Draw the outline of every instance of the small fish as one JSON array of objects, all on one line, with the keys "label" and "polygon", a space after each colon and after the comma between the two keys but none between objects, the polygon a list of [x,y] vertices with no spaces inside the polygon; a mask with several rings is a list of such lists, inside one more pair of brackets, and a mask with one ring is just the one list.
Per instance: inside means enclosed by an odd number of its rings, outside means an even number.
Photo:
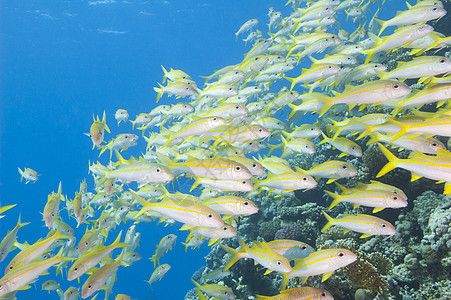
[{"label": "small fish", "polygon": [[46,280],[42,285],[42,290],[45,290],[49,292],[55,290],[59,288],[59,284],[56,281],[52,280]]},{"label": "small fish", "polygon": [[176,81],[172,82],[168,82],[167,86],[162,86],[160,83],[158,88],[154,86],[154,90],[158,93],[156,100],[158,103],[158,101],[164,93],[166,93],[170,96],[175,95],[176,97],[177,98],[189,96],[196,94],[196,92],[195,88],[191,85],[182,81]]},{"label": "small fish", "polygon": [[350,230],[364,234],[360,238],[365,238],[374,235],[383,235],[392,236],[396,234],[396,230],[393,225],[386,221],[382,219],[370,215],[362,214],[358,214],[355,216],[345,213],[343,218],[337,219],[331,217],[324,212],[323,213],[328,222],[322,229],[321,232],[325,231],[332,226],[336,225],[345,228],[345,232]]},{"label": "small fish", "polygon": [[355,167],[351,163],[334,160],[330,160],[325,162],[321,164],[313,164],[312,169],[305,171],[296,166],[296,169],[298,172],[307,174],[316,178],[328,178],[327,184],[331,183],[338,179],[342,178],[353,177],[357,175],[357,171]]},{"label": "small fish", "polygon": [[241,258],[252,258],[258,263],[267,268],[265,275],[273,271],[283,273],[288,273],[292,271],[292,269],[288,260],[288,259],[279,254],[275,252],[269,247],[267,243],[254,241],[252,247],[249,248],[239,236],[238,238],[241,248],[242,249],[237,250],[221,244],[220,245],[224,250],[232,255],[232,257],[225,266],[224,269],[226,271]]},{"label": "small fish", "polygon": [[162,279],[167,272],[171,269],[171,266],[168,264],[162,264],[157,267],[151,275],[149,280],[147,282],[151,288],[152,283]]},{"label": "small fish", "polygon": [[177,236],[174,234],[169,234],[162,238],[156,248],[155,254],[149,259],[153,262],[154,262],[154,267],[158,264],[159,266],[159,259],[166,253],[170,250],[172,250],[172,245],[176,242]]},{"label": "small fish", "polygon": [[120,122],[122,122],[123,120],[124,123],[128,121],[129,115],[128,111],[124,109],[118,109],[115,113],[115,118],[117,122],[117,123],[119,127]]},{"label": "small fish", "polygon": [[192,280],[192,281],[196,286],[200,290],[205,292],[208,296],[223,299],[235,299],[235,296],[232,290],[226,286],[221,285],[217,284],[205,284],[201,285],[196,282],[196,281]]},{"label": "small fish", "polygon": [[105,129],[108,133],[111,133],[109,128],[106,123],[105,118],[105,110],[103,113],[102,121],[100,121],[99,117],[95,118],[93,115],[93,123],[90,128],[90,132],[89,134],[85,133],[85,135],[89,136],[91,139],[93,143],[93,149],[96,147],[100,147],[100,145],[104,140],[104,133]]},{"label": "small fish", "polygon": [[322,281],[323,282],[329,278],[335,270],[346,266],[356,261],[357,257],[354,253],[346,249],[325,249],[314,252],[305,258],[297,259],[295,264],[291,272],[282,274],[283,276],[283,280],[281,285],[281,289],[285,289],[289,279],[297,277],[302,277],[304,283],[310,275],[311,276],[323,274]]},{"label": "small fish", "polygon": [[57,255],[53,257],[46,260],[41,260],[24,265],[5,274],[0,280],[0,296],[4,295],[17,290],[30,288],[29,283],[33,281],[41,275],[42,275],[51,267],[57,264],[66,261],[70,261],[74,259],[71,258],[62,257],[63,248],[62,246]]},{"label": "small fish", "polygon": [[327,137],[323,132],[322,135],[324,139],[320,142],[317,144],[320,145],[327,142],[342,152],[338,157],[342,157],[346,155],[351,155],[357,157],[361,157],[362,155],[362,151],[360,146],[351,140],[341,137],[337,137],[334,139]]},{"label": "small fish", "polygon": [[20,214],[19,217],[17,224],[12,230],[8,232],[1,242],[0,245],[0,263],[4,260],[11,250],[16,239],[17,234],[20,228],[29,224],[31,224],[29,222],[23,223],[20,222]]},{"label": "small fish", "polygon": [[18,170],[18,171],[21,176],[20,183],[24,178],[26,182],[24,183],[28,184],[30,182],[34,183],[38,180],[38,176],[37,172],[30,168],[24,168],[23,172],[19,167]]},{"label": "small fish", "polygon": [[256,298],[258,300],[287,300],[291,299],[304,300],[333,300],[334,298],[330,293],[323,289],[316,288],[312,287],[299,287],[283,290],[278,295],[272,296],[265,296],[257,295]]},{"label": "small fish", "polygon": [[191,80],[190,76],[181,70],[175,70],[171,68],[169,72],[162,66],[161,67],[164,73],[163,82],[164,83],[166,79],[171,80],[169,81],[187,80]]},{"label": "small fish", "polygon": [[250,30],[258,24],[258,20],[256,19],[251,19],[247,21],[246,21],[235,34],[237,40],[238,36],[239,35],[249,30]]}]

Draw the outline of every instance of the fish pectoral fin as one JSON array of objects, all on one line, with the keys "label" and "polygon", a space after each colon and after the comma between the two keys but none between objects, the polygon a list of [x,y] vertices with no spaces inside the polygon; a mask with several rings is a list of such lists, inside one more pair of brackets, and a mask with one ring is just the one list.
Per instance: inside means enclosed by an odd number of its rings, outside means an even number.
[{"label": "fish pectoral fin", "polygon": [[32,287],[30,285],[26,285],[26,286],[20,288],[17,290],[26,290]]},{"label": "fish pectoral fin", "polygon": [[264,274],[265,275],[266,275],[272,272],[272,270],[268,269],[267,269]]},{"label": "fish pectoral fin", "polygon": [[421,178],[422,176],[417,175],[413,173],[411,175],[411,180],[412,182],[417,180]]},{"label": "fish pectoral fin", "polygon": [[324,274],[321,281],[323,282],[329,278],[333,273],[333,271],[331,272]]},{"label": "fish pectoral fin", "polygon": [[353,207],[355,209],[359,207],[361,205],[357,204],[354,204]]},{"label": "fish pectoral fin", "polygon": [[363,235],[359,237],[361,238],[366,238],[372,236],[369,234],[363,234]]},{"label": "fish pectoral fin", "polygon": [[380,208],[375,208],[373,209],[373,213],[376,213],[383,210],[385,208],[382,207],[378,207]]}]

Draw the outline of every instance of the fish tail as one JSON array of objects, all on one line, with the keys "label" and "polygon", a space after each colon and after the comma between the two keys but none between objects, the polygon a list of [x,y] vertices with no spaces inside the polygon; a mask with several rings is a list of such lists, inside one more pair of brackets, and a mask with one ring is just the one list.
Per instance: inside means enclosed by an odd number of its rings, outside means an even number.
[{"label": "fish tail", "polygon": [[317,144],[320,145],[325,143],[329,140],[331,139],[327,136],[321,131],[321,134],[323,138],[323,140],[322,140]]},{"label": "fish tail", "polygon": [[165,69],[163,65],[161,65],[161,67],[164,73],[163,79],[162,83],[164,83],[167,77],[167,73],[168,73],[166,69]]},{"label": "fish tail", "polygon": [[379,172],[376,176],[376,178],[380,177],[384,175],[394,169],[399,164],[399,160],[401,160],[395,156],[387,149],[381,144],[380,143],[378,144],[379,148],[388,160],[388,162]]},{"label": "fish tail", "polygon": [[18,167],[18,171],[20,174],[21,175],[20,182],[22,182],[23,178],[23,176],[24,172],[19,168]]},{"label": "fish tail", "polygon": [[191,280],[195,285],[196,287],[200,289],[201,287],[201,285],[192,279]]},{"label": "fish tail", "polygon": [[291,103],[288,103],[288,106],[292,109],[290,113],[288,118],[291,118],[297,111],[297,106]]},{"label": "fish tail", "polygon": [[190,192],[196,188],[199,184],[200,177],[199,179],[199,177],[195,177],[195,180],[190,189]]},{"label": "fish tail", "polygon": [[163,86],[159,83],[158,82],[159,88],[155,87],[154,86],[154,90],[158,93],[156,100],[157,104],[162,95],[164,90],[163,91]]},{"label": "fish tail", "polygon": [[99,158],[107,149],[107,146],[103,145],[100,146],[101,149],[99,154]]},{"label": "fish tail", "polygon": [[238,261],[240,257],[239,256],[240,251],[227,246],[222,244],[219,245],[228,253],[232,255],[232,258],[228,261],[224,267],[224,271],[226,271],[231,267]]},{"label": "fish tail", "polygon": [[159,259],[158,259],[156,254],[154,254],[150,259],[154,264],[154,269],[156,266],[157,262],[157,260],[159,264]]},{"label": "fish tail", "polygon": [[380,36],[382,32],[386,29],[387,25],[387,21],[385,21],[375,18],[375,22],[376,20],[381,26],[381,28],[378,34],[378,36]]},{"label": "fish tail", "polygon": [[334,219],[328,215],[328,214],[323,211],[322,214],[323,212],[323,214],[326,218],[328,222],[321,230],[321,232],[324,232],[325,231],[332,226],[333,226],[335,219]]},{"label": "fish tail", "polygon": [[19,213],[19,216],[18,221],[16,226],[19,228],[23,227],[31,223],[29,222],[21,223],[21,216]]},{"label": "fish tail", "polygon": [[380,141],[380,134],[377,132],[375,132],[370,134],[370,138],[366,145],[368,146],[369,145],[376,143]]},{"label": "fish tail", "polygon": [[347,194],[352,190],[350,189],[345,187],[337,182],[334,183],[338,186],[336,187],[339,187],[341,189],[342,193],[343,194]]},{"label": "fish tail", "polygon": [[292,91],[295,85],[295,82],[296,78],[292,78],[284,76],[284,78],[291,82],[290,91]]},{"label": "fish tail", "polygon": [[326,113],[332,106],[333,104],[333,100],[332,98],[325,95],[318,95],[318,100],[319,100],[324,103],[324,104],[320,111],[319,116],[320,117]]},{"label": "fish tail", "polygon": [[130,190],[130,191],[140,203],[143,207],[134,218],[136,219],[138,217],[146,212],[151,205],[151,203],[150,203],[135,193],[134,191]]},{"label": "fish tail", "polygon": [[197,288],[196,290],[196,294],[200,300],[205,300],[207,299],[203,294],[200,289],[201,288]]},{"label": "fish tail", "polygon": [[329,205],[329,209],[331,209],[341,202],[341,196],[326,190],[324,192],[333,198],[333,200],[330,206]]},{"label": "fish tail", "polygon": [[282,143],[280,144],[273,145],[271,144],[267,144],[270,149],[267,155],[269,155],[267,156],[271,155],[272,152],[284,144]]}]

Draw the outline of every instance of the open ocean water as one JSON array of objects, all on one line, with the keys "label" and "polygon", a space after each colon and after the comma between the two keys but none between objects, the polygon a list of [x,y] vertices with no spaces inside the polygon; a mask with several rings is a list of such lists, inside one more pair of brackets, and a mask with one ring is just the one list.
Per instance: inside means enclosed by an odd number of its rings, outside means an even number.
[{"label": "open ocean water", "polygon": [[[107,141],[120,133],[132,132],[132,124],[128,122],[117,127],[114,113],[119,108],[128,110],[132,121],[140,112],[148,112],[157,105],[155,87],[162,82],[163,72],[161,67],[179,69],[188,73],[201,89],[205,77],[224,66],[239,63],[252,44],[245,46],[242,40],[247,34],[241,35],[236,41],[234,34],[245,21],[256,17],[260,22],[257,28],[267,37],[268,9],[273,6],[285,16],[292,12],[291,6],[285,6],[285,1],[239,0],[217,1],[196,0],[144,1],[14,1],[0,0],[0,201],[2,206],[16,204],[0,221],[0,238],[15,226],[19,213],[22,221],[31,223],[20,230],[17,238],[19,242],[33,243],[48,233],[41,215],[49,193],[56,190],[61,180],[63,193],[73,200],[81,181],[86,178],[90,192],[94,187],[92,176],[88,172],[89,162],[97,162],[99,150],[92,150],[92,141],[83,134],[89,132],[93,114],[101,116],[104,110],[112,134],[105,133]],[[120,266],[111,299],[118,293],[126,294],[135,299],[182,299],[192,287],[191,275],[205,264],[204,258],[211,248],[204,244],[198,249],[185,251],[181,243],[189,233],[179,230],[181,223],[166,227],[154,223],[140,223],[136,230],[142,234],[138,251],[143,259],[126,268]],[[150,260],[160,239],[170,233],[178,234],[178,239],[173,248],[160,259],[160,263],[168,263],[173,267],[160,282],[153,283],[152,290],[144,280],[148,280],[154,268]],[[58,280],[63,291],[72,285],[80,288],[87,276],[82,277],[80,283],[66,281],[66,274],[55,277],[55,268],[50,268],[50,275],[40,277],[30,288],[17,294],[18,299],[58,299],[57,293],[41,291],[41,284],[48,279]],[[393,17],[394,11],[406,9],[403,0],[386,1],[378,16],[385,20]],[[35,184],[21,184],[18,168],[30,167],[38,172],[39,178]],[[76,221],[68,215],[61,202],[61,214],[64,221],[74,228],[77,239],[81,238],[87,225],[75,229]],[[135,129],[139,136],[138,145],[127,150],[125,157],[138,156],[145,152],[145,141]],[[131,221],[112,229],[105,244],[112,243],[120,230],[125,233]],[[191,183],[179,178],[168,188],[188,192]],[[347,22],[345,14],[341,12],[338,18],[344,28],[351,32],[355,29],[351,21]],[[286,76],[297,77],[302,67],[308,67],[310,63],[307,58]],[[188,99],[176,99],[165,95],[158,104],[174,104]],[[15,249],[0,265],[0,271],[19,252]],[[273,86],[274,91],[290,82],[282,79]],[[99,159],[104,165],[108,162],[109,150]],[[314,123],[314,117],[305,117],[301,122]],[[378,5],[373,5],[370,11],[374,12]],[[101,291],[96,299],[104,298]],[[384,34],[394,31],[392,26]],[[115,250],[113,258],[121,251]]]}]

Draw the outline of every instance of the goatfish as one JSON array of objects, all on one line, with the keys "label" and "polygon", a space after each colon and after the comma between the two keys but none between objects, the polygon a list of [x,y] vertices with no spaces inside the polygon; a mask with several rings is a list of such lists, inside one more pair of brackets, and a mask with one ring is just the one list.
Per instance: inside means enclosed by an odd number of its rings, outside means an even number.
[{"label": "goatfish", "polygon": [[322,135],[324,139],[317,144],[320,145],[326,143],[326,142],[330,144],[342,152],[338,157],[342,157],[346,155],[350,155],[358,157],[362,157],[362,151],[360,146],[354,142],[346,138],[342,137],[337,137],[334,139],[327,137],[323,132]]},{"label": "goatfish", "polygon": [[199,236],[210,239],[208,246],[210,246],[224,238],[230,238],[236,236],[236,231],[231,225],[225,224],[223,227],[219,228],[197,227],[190,227],[185,225],[179,230],[191,230],[186,240],[187,243],[193,236]]},{"label": "goatfish", "polygon": [[320,112],[320,117],[330,108],[334,105],[341,103],[344,103],[352,107],[358,104],[371,104],[376,105],[386,101],[403,97],[409,94],[412,90],[407,85],[401,82],[389,80],[378,80],[376,81],[372,81],[356,86],[347,85],[344,92],[334,97],[330,97],[323,95],[318,97],[324,104]]},{"label": "goatfish", "polygon": [[111,159],[113,151],[116,150],[127,150],[129,147],[137,145],[138,136],[134,134],[119,134],[105,146],[101,146],[101,150],[99,156],[100,157],[107,149],[110,150],[110,159]]},{"label": "goatfish", "polygon": [[316,288],[312,287],[299,287],[283,290],[278,295],[272,296],[268,296],[256,295],[256,300],[290,300],[294,299],[299,300],[333,300],[334,298],[330,293],[323,289]]},{"label": "goatfish", "polygon": [[425,155],[419,152],[412,152],[408,159],[400,159],[395,156],[381,144],[378,144],[381,151],[389,161],[381,170],[376,177],[381,177],[395,168],[401,168],[411,172],[411,180],[413,181],[418,179],[424,177],[434,180],[443,181],[445,182],[445,187],[444,194],[448,194],[451,193],[451,153],[445,150],[439,149],[436,156]]},{"label": "goatfish", "polygon": [[[0,214],[7,211],[8,210],[12,208],[18,204],[13,204],[15,205],[11,205],[0,207]],[[4,217],[4,215],[0,215],[0,219]]]},{"label": "goatfish", "polygon": [[291,171],[275,175],[276,174],[269,174],[267,178],[263,180],[253,179],[256,183],[254,188],[268,189],[271,191],[276,189],[281,190],[289,191],[300,190],[309,190],[315,187],[317,183],[311,176],[296,172]]},{"label": "goatfish", "polygon": [[119,127],[120,122],[122,122],[123,120],[124,123],[128,121],[129,115],[128,111],[124,109],[118,109],[115,113],[115,118],[117,122],[117,123]]},{"label": "goatfish", "polygon": [[419,23],[425,23],[425,22],[443,17],[448,12],[441,7],[433,5],[423,5],[419,6],[415,6],[406,11],[399,11],[395,17],[386,21],[375,19],[381,26],[381,28],[378,35],[380,36],[381,34],[387,27],[392,26],[409,25]]},{"label": "goatfish", "polygon": [[243,165],[229,159],[218,157],[203,159],[190,158],[184,162],[172,162],[162,157],[161,157],[172,171],[175,173],[185,173],[199,177],[215,179],[234,180],[250,179],[252,177],[252,173]]},{"label": "goatfish", "polygon": [[115,241],[111,245],[107,246],[99,245],[94,249],[89,251],[82,255],[75,261],[71,267],[68,272],[67,279],[71,281],[81,276],[97,265],[100,261],[110,254],[114,249],[119,248],[128,247],[129,245],[124,243],[120,243],[120,240],[122,231],[120,231]]},{"label": "goatfish", "polygon": [[169,72],[161,65],[161,67],[164,73],[163,80],[162,82],[164,83],[166,79],[171,80],[169,81],[187,80],[191,80],[190,76],[188,74],[181,70],[174,70],[172,67]]},{"label": "goatfish", "polygon": [[228,195],[224,195],[226,196],[222,196],[215,198],[208,198],[203,201],[202,204],[212,209],[218,213],[223,215],[234,216],[242,216],[242,215],[246,216],[254,214],[258,212],[258,208],[255,203],[248,199],[236,196]]},{"label": "goatfish", "polygon": [[162,264],[158,266],[151,275],[149,280],[147,282],[151,288],[152,283],[162,279],[167,272],[171,269],[171,266],[168,264]]},{"label": "goatfish", "polygon": [[160,202],[152,203],[145,200],[134,192],[132,192],[135,197],[143,207],[135,217],[136,218],[148,211],[152,211],[160,214],[166,217],[186,224],[189,226],[195,226],[217,228],[224,226],[224,223],[221,217],[218,213],[202,204],[189,200],[174,201],[170,199],[166,199]]},{"label": "goatfish", "polygon": [[278,240],[274,240],[267,243],[270,248],[275,252],[280,254],[289,260],[306,257],[315,251],[311,246],[303,242],[298,241],[294,240],[284,239],[280,239]]},{"label": "goatfish", "polygon": [[229,269],[235,262],[242,258],[252,258],[256,262],[267,268],[265,275],[273,271],[284,273],[289,273],[292,269],[288,260],[288,259],[277,253],[270,248],[267,243],[254,241],[253,246],[249,248],[239,236],[238,238],[241,248],[242,249],[237,250],[221,244],[220,245],[224,250],[232,255],[232,257],[225,266],[224,269],[225,271]]},{"label": "goatfish", "polygon": [[406,44],[408,44],[433,32],[434,28],[432,26],[425,24],[417,24],[412,26],[402,27],[399,28],[391,35],[380,38],[374,34],[370,33],[369,34],[372,40],[376,41],[376,43],[371,49],[363,50],[362,53],[367,55],[365,63],[369,62],[375,53],[386,51],[390,51],[396,48],[401,47]]},{"label": "goatfish", "polygon": [[47,252],[47,251],[57,239],[73,239],[73,237],[66,235],[62,235],[59,229],[51,236],[44,240],[40,240],[33,244],[28,246],[21,251],[9,262],[7,267],[5,270],[5,274],[16,270],[30,263],[43,254]]},{"label": "goatfish", "polygon": [[383,235],[392,236],[396,234],[396,230],[393,225],[386,221],[380,218],[369,215],[363,214],[358,214],[355,216],[345,213],[343,218],[337,219],[330,217],[327,213],[323,212],[328,222],[322,229],[321,232],[325,231],[332,226],[336,225],[345,228],[345,232],[351,231],[358,232],[363,234],[360,238],[365,238],[374,235]]},{"label": "goatfish", "polygon": [[20,228],[30,224],[29,222],[24,223],[20,223],[21,219],[20,214],[16,225],[11,231],[8,231],[7,235],[4,237],[0,244],[0,262],[2,262],[6,257],[10,251],[12,247],[15,242],[17,234]]},{"label": "goatfish", "polygon": [[392,142],[389,142],[393,139],[393,135],[386,135],[376,132],[370,134],[370,140],[366,143],[369,145],[378,142],[389,143],[393,146],[399,147],[401,150],[405,149],[413,151],[416,151],[427,154],[437,154],[438,149],[446,150],[446,146],[438,140],[434,138],[425,136],[427,135],[408,134],[404,135]]},{"label": "goatfish", "polygon": [[101,267],[97,269],[91,274],[83,285],[81,295],[83,299],[87,298],[102,287],[107,281],[110,276],[114,276],[119,266],[130,266],[122,261],[123,255],[123,251],[120,256],[115,259],[115,260],[108,262]]},{"label": "goatfish", "polygon": [[198,135],[205,133],[213,129],[227,124],[224,118],[218,117],[209,117],[207,118],[203,118],[197,119],[191,122],[187,125],[182,128],[178,131],[168,136],[168,140],[162,147],[166,147],[172,140],[182,138]]},{"label": "goatfish", "polygon": [[304,170],[298,167],[295,168],[300,173],[307,174],[315,178],[328,178],[327,185],[341,178],[353,177],[357,175],[357,171],[354,166],[350,163],[341,161],[334,160],[330,160],[325,162],[321,164],[313,164],[311,170]]},{"label": "goatfish", "polygon": [[174,234],[168,234],[160,240],[159,244],[156,246],[156,250],[155,253],[150,259],[154,264],[154,268],[158,263],[159,266],[159,259],[166,253],[170,250],[172,250],[172,245],[176,242],[177,236]]},{"label": "goatfish", "polygon": [[20,182],[22,182],[23,179],[25,179],[25,183],[27,184],[30,182],[34,183],[38,180],[38,176],[37,172],[30,168],[24,168],[23,172],[19,167],[18,170],[18,171],[21,176]]},{"label": "goatfish", "polygon": [[208,296],[217,298],[222,299],[235,299],[235,296],[232,290],[226,286],[221,285],[217,284],[205,284],[201,285],[195,281],[193,279],[192,281],[196,286],[198,289],[206,293]]},{"label": "goatfish", "polygon": [[113,170],[108,170],[107,167],[103,166],[99,164],[90,166],[89,168],[91,172],[100,176],[101,177],[98,183],[99,185],[104,183],[108,179],[112,178],[126,182],[130,182],[135,181],[142,183],[157,183],[170,181],[174,179],[174,176],[168,168],[162,165],[158,164],[151,163],[143,161],[138,161],[125,165],[127,164],[122,164],[117,168]]},{"label": "goatfish", "polygon": [[46,260],[42,260],[30,263],[22,266],[10,272],[9,272],[0,279],[0,296],[7,294],[20,289],[22,290],[30,288],[28,284],[47,271],[51,267],[61,262],[73,260],[75,259],[73,258],[62,257],[63,249],[65,247],[61,247],[57,255],[53,257]]},{"label": "goatfish", "polygon": [[164,93],[166,93],[170,96],[175,95],[177,99],[181,97],[190,96],[191,96],[197,93],[196,92],[195,88],[191,85],[183,81],[173,81],[169,82],[168,82],[167,86],[162,86],[162,85],[158,83],[159,87],[154,87],[154,89],[158,94],[156,100],[157,103],[161,97]]},{"label": "goatfish", "polygon": [[331,204],[329,208],[330,209],[337,205],[338,203],[343,202],[349,202],[354,204],[354,208],[358,207],[361,205],[370,207],[374,207],[373,213],[378,212],[386,208],[399,208],[407,206],[407,200],[398,194],[389,191],[383,190],[368,190],[354,189],[349,193],[344,193],[340,195],[335,194],[329,191],[324,191],[333,198],[333,202]]},{"label": "goatfish", "polygon": [[281,289],[285,289],[289,279],[302,276],[304,284],[310,275],[311,276],[323,274],[322,281],[323,282],[331,276],[335,270],[346,266],[356,261],[357,257],[354,253],[346,249],[325,249],[314,252],[305,258],[297,259],[295,265],[290,272],[282,274],[283,278]]},{"label": "goatfish", "polygon": [[103,141],[104,141],[104,133],[105,129],[108,133],[111,133],[109,128],[106,123],[105,118],[105,110],[103,113],[102,121],[100,121],[99,117],[95,118],[93,115],[93,123],[90,128],[90,133],[84,133],[92,139],[93,145],[92,149],[93,149],[97,146],[98,148]]},{"label": "goatfish", "polygon": [[247,21],[246,21],[235,34],[237,40],[238,36],[239,35],[249,30],[250,30],[258,24],[258,20],[256,19],[251,19]]},{"label": "goatfish", "polygon": [[57,193],[52,192],[49,196],[48,194],[48,199],[44,208],[43,215],[43,219],[45,222],[46,227],[51,228],[52,228],[54,220],[59,213],[59,209],[60,203],[61,200],[65,201],[65,197],[62,194],[62,189],[61,182],[60,180]]}]

